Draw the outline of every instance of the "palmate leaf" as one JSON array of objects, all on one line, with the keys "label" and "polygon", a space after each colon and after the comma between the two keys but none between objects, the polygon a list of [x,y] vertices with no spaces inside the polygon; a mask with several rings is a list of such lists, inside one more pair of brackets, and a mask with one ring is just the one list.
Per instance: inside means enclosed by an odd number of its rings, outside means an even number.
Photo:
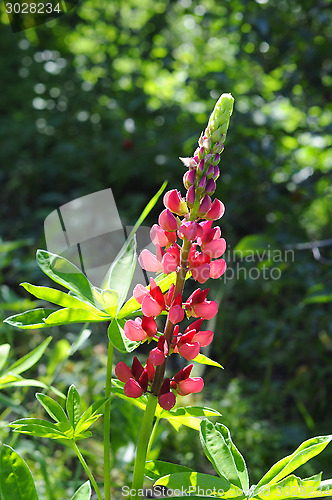
[{"label": "palmate leaf", "polygon": [[64,424],[54,423],[42,419],[32,418],[24,418],[14,421],[8,425],[13,428],[15,432],[45,438],[63,440],[71,440],[70,426],[68,422],[65,429],[63,425]]},{"label": "palmate leaf", "polygon": [[17,452],[7,445],[3,445],[0,454],[0,495],[3,500],[38,500],[38,496],[31,473],[27,465]]}]

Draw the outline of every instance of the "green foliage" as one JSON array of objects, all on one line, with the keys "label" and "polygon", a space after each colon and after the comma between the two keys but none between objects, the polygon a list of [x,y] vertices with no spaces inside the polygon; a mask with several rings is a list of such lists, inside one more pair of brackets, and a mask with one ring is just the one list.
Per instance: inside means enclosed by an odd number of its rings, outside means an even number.
[{"label": "green foliage", "polygon": [[90,500],[91,496],[91,489],[90,482],[88,481],[85,483],[79,488],[71,499],[72,500]]},{"label": "green foliage", "polygon": [[27,465],[21,457],[8,445],[2,445],[0,453],[0,491],[2,500],[38,500],[38,497],[34,482],[30,471]]},{"label": "green foliage", "polygon": [[55,423],[36,418],[28,418],[20,419],[8,424],[17,432],[34,436],[48,438],[58,440],[69,443],[89,437],[93,434],[88,430],[91,426],[101,415],[99,412],[108,399],[103,398],[92,404],[82,415],[80,408],[80,396],[75,386],[71,385],[68,391],[66,402],[66,411],[53,399],[46,395],[38,392],[35,396]]},{"label": "green foliage", "polygon": [[205,455],[212,463],[219,477],[199,473],[191,471],[187,472],[180,471],[180,466],[174,466],[174,472],[168,471],[164,463],[160,464],[152,462],[147,467],[147,475],[157,479],[154,484],[166,486],[171,489],[181,491],[182,486],[186,491],[187,496],[198,498],[207,498],[211,496],[209,492],[215,490],[214,496],[219,498],[264,499],[312,498],[330,496],[329,487],[332,480],[321,482],[321,473],[306,479],[302,479],[290,474],[292,472],[323,450],[331,440],[332,436],[324,436],[313,438],[301,444],[291,455],[286,457],[275,464],[256,485],[250,487],[247,467],[242,456],[232,441],[230,433],[227,427],[219,423],[213,424],[206,419],[201,422],[200,433],[201,442]]}]

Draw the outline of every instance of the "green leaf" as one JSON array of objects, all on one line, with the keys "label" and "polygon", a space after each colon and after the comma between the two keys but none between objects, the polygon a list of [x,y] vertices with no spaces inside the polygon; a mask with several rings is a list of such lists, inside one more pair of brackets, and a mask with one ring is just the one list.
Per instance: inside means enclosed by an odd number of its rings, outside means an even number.
[{"label": "green leaf", "polygon": [[68,420],[66,415],[63,409],[55,400],[50,397],[46,395],[41,393],[37,393],[36,396],[37,399],[44,408],[49,415],[56,421],[58,422],[62,422],[68,424]]},{"label": "green leaf", "polygon": [[220,416],[222,415],[218,412],[209,408],[201,407],[193,407],[177,408],[174,410],[164,410],[157,406],[156,413],[159,418],[164,418],[168,420],[171,425],[178,431],[182,425],[184,425],[195,430],[199,431],[200,429],[201,419],[196,417],[211,416]]},{"label": "green leaf", "polygon": [[290,455],[282,459],[272,466],[271,468],[258,483],[257,487],[263,486],[263,485],[276,483],[315,456],[322,452],[332,439],[332,435],[326,435],[312,438],[304,442]]},{"label": "green leaf", "polygon": [[41,286],[36,286],[25,282],[20,284],[29,292],[33,295],[38,298],[58,305],[66,308],[77,309],[84,309],[88,310],[97,314],[101,312],[98,308],[74,296],[52,288]]},{"label": "green leaf", "polygon": [[70,424],[75,429],[76,425],[79,420],[81,412],[81,409],[80,396],[74,384],[69,387],[67,398],[66,401],[66,409]]},{"label": "green leaf", "polygon": [[109,398],[103,398],[93,403],[82,415],[77,423],[75,430],[75,435],[79,433],[83,432],[92,425],[93,422],[101,415],[97,412],[99,412],[103,405],[107,402]]},{"label": "green leaf", "polygon": [[120,320],[114,319],[110,324],[108,330],[108,336],[114,347],[121,352],[126,353],[132,352],[141,342],[135,342],[131,341],[125,336],[124,332],[124,328],[125,320]]},{"label": "green leaf", "polygon": [[71,499],[72,500],[90,500],[91,496],[91,488],[90,483],[91,482],[87,481],[77,490]]},{"label": "green leaf", "polygon": [[107,274],[106,281],[106,288],[117,290],[119,298],[117,306],[117,311],[121,308],[127,296],[134,272],[137,258],[136,249],[137,248],[135,235],[126,241],[110,268]]},{"label": "green leaf", "polygon": [[37,262],[42,271],[54,281],[62,285],[66,288],[83,296],[89,302],[94,305],[95,303],[91,284],[84,274],[72,263],[63,257],[44,250],[37,250]]},{"label": "green leaf", "polygon": [[52,326],[48,324],[43,320],[55,312],[55,309],[38,308],[38,309],[31,310],[6,318],[4,322],[16,327],[23,329],[30,329],[43,328]]},{"label": "green leaf", "polygon": [[66,309],[64,308],[53,312],[49,316],[44,319],[46,326],[57,326],[67,324],[75,323],[96,322],[100,322],[107,321],[109,318],[103,314],[98,315],[89,311],[82,309]]},{"label": "green leaf", "polygon": [[9,424],[9,427],[13,428],[15,432],[24,433],[22,434],[32,435],[36,437],[41,437],[55,439],[67,439],[72,437],[73,433],[68,421],[64,424],[65,423],[55,423],[47,421],[42,419],[34,418],[23,418],[13,422]]},{"label": "green leaf", "polygon": [[7,369],[6,373],[11,372],[9,373],[17,375],[27,370],[36,364],[39,360],[45,351],[48,345],[52,339],[52,337],[48,337],[38,346],[29,353],[24,356],[18,360]]},{"label": "green leaf", "polygon": [[223,369],[223,366],[221,365],[217,362],[212,360],[206,356],[200,353],[192,360],[198,363],[211,366],[215,366],[220,368]]},{"label": "green leaf", "polygon": [[226,426],[219,424],[214,425],[206,419],[201,422],[200,437],[204,452],[213,465],[215,469],[221,477],[224,477],[233,484],[244,491],[247,491],[249,487],[249,480],[246,465],[242,456],[232,441],[229,431]]},{"label": "green leaf", "polygon": [[[0,378],[0,389],[4,388],[15,387],[38,387],[46,389],[49,389],[49,386],[40,381],[32,379],[26,379],[22,378],[15,380],[10,379],[9,376],[4,379]],[[52,390],[54,389],[53,387]]]},{"label": "green leaf", "polygon": [[164,476],[170,474],[181,472],[192,472],[192,469],[187,467],[167,462],[163,461],[156,460],[154,461],[147,461],[145,464],[145,476],[151,480],[155,481]]},{"label": "green leaf", "polygon": [[193,495],[194,493],[201,494],[200,491],[212,490],[215,488],[218,494],[218,497],[229,498],[239,498],[244,499],[245,495],[242,494],[242,490],[231,484],[227,479],[206,474],[202,474],[197,472],[183,472],[181,473],[169,474],[157,480],[153,485],[162,485],[173,490],[183,491],[182,488],[186,491],[190,491]]},{"label": "green leaf", "polygon": [[8,344],[2,344],[0,347],[0,370],[2,369],[6,362],[9,354],[10,349],[10,345]]},{"label": "green leaf", "polygon": [[271,485],[268,484],[259,488],[255,488],[253,496],[263,500],[267,500],[280,499],[278,500],[289,499],[308,498],[315,493],[321,482],[321,473],[308,478],[302,479],[294,475],[290,475],[278,482]]},{"label": "green leaf", "polygon": [[38,500],[38,497],[33,478],[27,465],[23,459],[8,445],[3,445],[1,449],[0,462],[0,488],[2,500]]}]

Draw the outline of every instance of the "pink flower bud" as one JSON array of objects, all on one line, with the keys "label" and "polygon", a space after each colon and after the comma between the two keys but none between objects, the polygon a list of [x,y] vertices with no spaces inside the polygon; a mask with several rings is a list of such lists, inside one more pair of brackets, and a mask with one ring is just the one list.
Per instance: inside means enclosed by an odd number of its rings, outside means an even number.
[{"label": "pink flower bud", "polygon": [[204,146],[203,146],[199,148],[198,154],[198,158],[200,159],[204,158],[205,153],[205,149]]},{"label": "pink flower bud", "polygon": [[185,201],[181,196],[180,192],[178,190],[174,189],[165,193],[163,201],[165,206],[172,212],[176,213],[178,215],[182,216],[188,213],[188,208]]},{"label": "pink flower bud", "polygon": [[[199,207],[198,214],[199,216],[203,216],[204,215],[210,210],[211,206],[211,198],[210,198],[207,193],[202,200]],[[208,182],[210,182],[209,180]]]},{"label": "pink flower bud", "polygon": [[161,227],[156,224],[154,224],[151,229],[150,232],[150,236],[153,243],[162,247],[166,246],[168,244],[168,240],[167,236],[165,232]]},{"label": "pink flower bud", "polygon": [[220,219],[223,215],[225,210],[225,208],[222,202],[216,198],[213,202],[210,209],[207,213],[205,217],[208,219],[212,220],[216,220]]},{"label": "pink flower bud", "polygon": [[202,378],[200,377],[196,377],[190,378],[190,377],[185,380],[179,382],[178,387],[178,393],[183,396],[193,393],[197,393],[201,392],[204,386],[204,382]]},{"label": "pink flower bud", "polygon": [[174,283],[172,283],[168,291],[165,296],[165,305],[169,308],[173,300],[173,296],[175,288],[175,287]]},{"label": "pink flower bud", "polygon": [[190,170],[185,173],[183,177],[184,187],[185,185],[186,189],[189,189],[189,187],[195,184],[196,176],[196,171],[194,170]]},{"label": "pink flower bud", "polygon": [[214,157],[213,163],[215,166],[219,163],[220,159],[220,153],[216,153]]},{"label": "pink flower bud", "polygon": [[198,184],[197,191],[198,193],[202,195],[204,192],[205,194],[206,182],[206,176],[204,175],[201,179]]},{"label": "pink flower bud", "polygon": [[166,231],[176,231],[178,228],[178,224],[177,220],[170,210],[168,209],[164,209],[159,216],[158,222],[162,229]]},{"label": "pink flower bud", "polygon": [[212,178],[214,174],[214,165],[210,164],[207,170],[206,175],[206,176],[208,180]]},{"label": "pink flower bud", "polygon": [[201,227],[197,222],[193,221],[186,221],[181,223],[181,225],[178,231],[178,232],[181,236],[186,238],[189,241],[193,241],[199,236],[203,233],[203,231]]},{"label": "pink flower bud", "polygon": [[158,400],[159,404],[163,409],[168,410],[172,409],[175,405],[176,401],[176,397],[173,392],[170,391],[170,392],[163,394],[160,396],[159,396]]},{"label": "pink flower bud", "polygon": [[199,179],[203,174],[204,172],[204,159],[201,159],[197,168],[197,173]]},{"label": "pink flower bud", "polygon": [[207,193],[205,194],[211,195],[215,192],[216,188],[216,182],[211,178],[207,183],[205,192]]},{"label": "pink flower bud", "polygon": [[187,204],[191,209],[194,205],[195,201],[195,188],[196,187],[192,186],[188,189],[186,197]]},{"label": "pink flower bud", "polygon": [[115,370],[115,374],[119,380],[125,383],[131,378],[133,377],[133,375],[130,369],[125,363],[121,361],[116,366]]},{"label": "pink flower bud", "polygon": [[165,360],[165,356],[163,352],[156,347],[150,351],[149,358],[148,358],[151,364],[155,366],[159,366],[162,365]]},{"label": "pink flower bud", "polygon": [[225,273],[227,267],[226,262],[224,259],[220,259],[212,262],[211,261],[210,268],[210,277],[214,279],[218,279],[219,277]]},{"label": "pink flower bud", "polygon": [[216,181],[219,177],[220,173],[220,170],[218,166],[215,166],[214,169],[213,179]]},{"label": "pink flower bud", "polygon": [[145,249],[141,252],[141,253],[138,260],[141,267],[146,270],[152,272],[159,272],[162,270],[162,266],[160,261],[158,260],[156,256],[152,254],[149,250]]},{"label": "pink flower bud", "polygon": [[177,385],[180,381],[187,379],[189,376],[193,367],[193,364],[190,364],[179,371],[173,378],[173,379]]}]

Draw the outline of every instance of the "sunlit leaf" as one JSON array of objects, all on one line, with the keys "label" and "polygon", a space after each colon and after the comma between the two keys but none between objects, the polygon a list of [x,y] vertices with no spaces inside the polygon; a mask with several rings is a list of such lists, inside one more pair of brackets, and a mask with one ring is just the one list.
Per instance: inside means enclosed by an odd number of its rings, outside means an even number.
[{"label": "sunlit leaf", "polygon": [[15,374],[17,375],[27,370],[36,364],[39,360],[45,351],[52,339],[52,337],[48,337],[38,346],[30,352],[18,360],[13,364],[7,368],[6,373],[10,372],[11,374]]},{"label": "sunlit leaf", "polygon": [[108,330],[108,336],[114,347],[121,352],[126,353],[131,353],[134,349],[140,345],[140,342],[135,342],[131,341],[125,336],[124,332],[124,328],[125,320],[120,320],[114,319],[110,324]]},{"label": "sunlit leaf", "polygon": [[0,460],[0,488],[2,500],[38,500],[38,496],[31,473],[27,465],[17,452],[7,445],[3,445],[1,449]]},{"label": "sunlit leaf", "polygon": [[53,399],[46,395],[41,393],[37,393],[36,396],[37,399],[44,408],[49,415],[56,421],[58,422],[62,422],[68,424],[68,420],[66,415],[62,407]]},{"label": "sunlit leaf", "polygon": [[69,421],[72,427],[75,428],[77,423],[78,423],[81,413],[81,409],[80,396],[75,386],[71,385],[69,388],[66,400],[66,409]]},{"label": "sunlit leaf", "polygon": [[192,360],[198,363],[211,366],[215,366],[220,368],[223,369],[223,366],[219,364],[219,363],[200,353]]},{"label": "sunlit leaf", "polygon": [[71,498],[71,500],[90,500],[91,496],[91,488],[89,480],[82,485],[80,487]]}]

